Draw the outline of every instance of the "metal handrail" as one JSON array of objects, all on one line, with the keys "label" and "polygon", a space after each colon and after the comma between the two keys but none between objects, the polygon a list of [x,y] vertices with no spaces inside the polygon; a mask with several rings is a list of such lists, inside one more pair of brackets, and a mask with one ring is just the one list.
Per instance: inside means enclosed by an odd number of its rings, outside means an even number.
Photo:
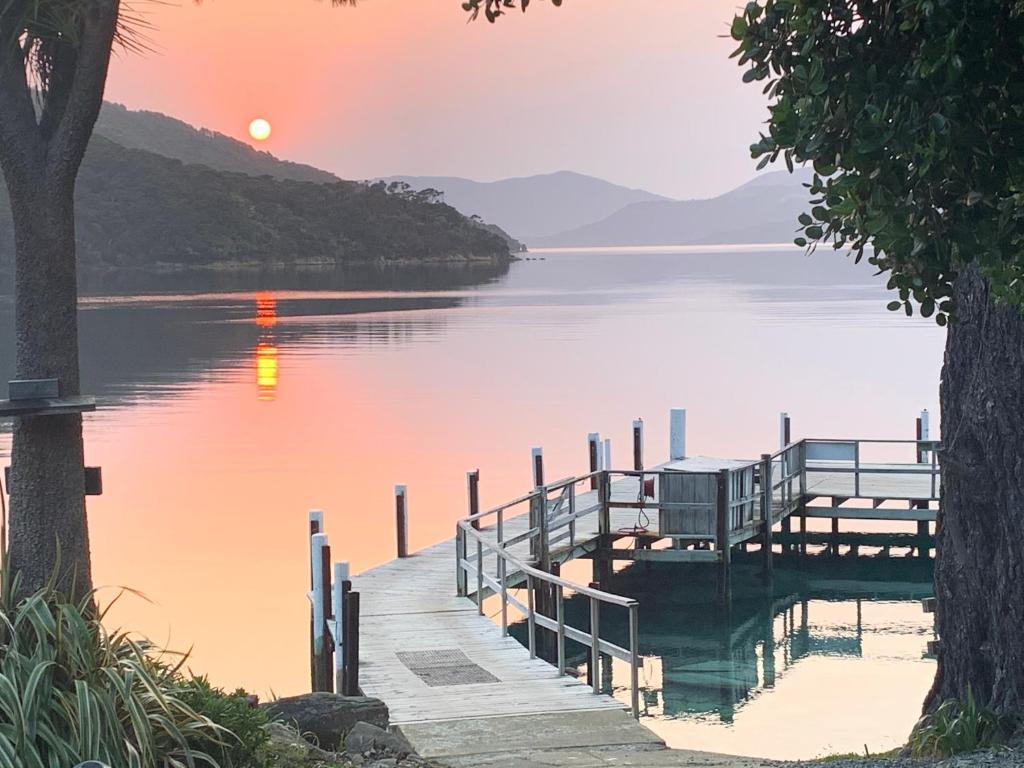
[{"label": "metal handrail", "polygon": [[[557,650],[557,669],[560,676],[566,674],[565,638],[589,645],[592,668],[591,683],[595,693],[600,693],[600,677],[598,673],[601,653],[626,661],[631,667],[631,707],[634,718],[639,718],[640,708],[639,681],[639,604],[636,600],[576,583],[538,568],[512,554],[500,531],[497,540],[491,539],[473,525],[474,521],[489,515],[485,513],[462,518],[457,525],[457,567],[462,594],[468,592],[463,585],[470,575],[476,576],[475,597],[479,613],[483,616],[484,587],[501,597],[501,630],[503,637],[508,635],[508,606],[513,606],[525,616],[528,627],[528,645],[531,658],[537,657],[537,627],[554,632]],[[539,487],[515,502],[488,511],[501,516],[509,507],[529,501],[532,509],[536,499],[543,500],[540,525],[516,537],[519,541],[547,541],[549,522],[556,522],[555,529],[569,526],[572,537],[577,513],[561,514],[552,521],[548,520],[547,494],[606,473],[600,471],[584,476]],[[630,643],[628,649],[600,638],[601,603],[628,610]],[[589,599],[591,623],[589,632],[566,625],[564,610],[565,589]],[[541,583],[549,594],[553,592],[554,616],[548,616],[537,607],[537,592]],[[525,579],[527,591],[526,605],[508,592],[511,577],[518,583]],[[488,554],[496,558],[495,577],[485,574],[484,561]],[[476,557],[471,559],[466,551],[476,549]]]}]

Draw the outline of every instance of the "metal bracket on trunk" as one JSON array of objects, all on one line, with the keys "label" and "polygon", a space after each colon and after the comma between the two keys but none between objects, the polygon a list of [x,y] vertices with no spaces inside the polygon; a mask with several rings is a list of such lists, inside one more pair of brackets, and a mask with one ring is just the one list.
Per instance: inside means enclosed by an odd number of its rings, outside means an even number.
[{"label": "metal bracket on trunk", "polygon": [[[102,477],[102,471],[100,467],[90,467],[88,466],[84,468],[85,474],[85,495],[90,496],[95,496],[102,495],[103,490]],[[10,486],[10,476],[11,466],[4,466],[4,484],[9,490]]]},{"label": "metal bracket on trunk", "polygon": [[9,382],[9,399],[0,401],[0,417],[64,415],[96,410],[96,401],[94,397],[81,396],[61,397],[58,379],[43,379],[14,380]]}]

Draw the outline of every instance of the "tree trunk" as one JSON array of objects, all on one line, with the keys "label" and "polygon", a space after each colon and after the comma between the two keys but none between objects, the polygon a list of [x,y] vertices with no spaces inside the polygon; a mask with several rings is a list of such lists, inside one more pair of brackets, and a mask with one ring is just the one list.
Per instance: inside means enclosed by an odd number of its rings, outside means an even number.
[{"label": "tree trunk", "polygon": [[1024,317],[1014,309],[992,303],[987,282],[974,265],[963,272],[955,285],[956,319],[949,327],[941,387],[942,434],[942,499],[937,528],[937,552],[935,564],[936,622],[940,640],[937,676],[924,707],[929,712],[946,699],[966,700],[969,689],[979,704],[1001,713],[1024,712],[1024,418]]},{"label": "tree trunk", "polygon": [[[54,563],[58,563],[58,587],[67,594],[80,598],[91,590],[89,543],[85,511],[82,419],[80,415],[21,417],[15,420],[12,453],[9,549],[12,572],[20,572],[23,593],[44,586],[53,575]],[[59,378],[61,396],[79,395],[77,299],[73,195],[73,182],[58,184],[42,182],[9,185],[15,233],[15,319],[17,376],[22,379]]]}]

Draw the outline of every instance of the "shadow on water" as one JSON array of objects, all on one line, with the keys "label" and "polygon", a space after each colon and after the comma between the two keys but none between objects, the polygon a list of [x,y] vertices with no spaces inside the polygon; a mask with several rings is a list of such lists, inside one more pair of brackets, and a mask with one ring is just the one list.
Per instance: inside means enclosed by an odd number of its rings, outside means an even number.
[{"label": "shadow on water", "polygon": [[[642,713],[667,719],[684,718],[732,723],[746,703],[784,683],[784,678],[804,662],[817,657],[844,658],[870,664],[875,651],[866,652],[866,636],[884,645],[894,638],[917,637],[922,659],[932,633],[920,628],[921,599],[932,595],[932,560],[871,556],[837,558],[824,555],[777,557],[774,577],[770,587],[760,578],[759,555],[737,553],[734,560],[732,605],[725,609],[717,600],[716,569],[705,564],[632,563],[615,574],[608,590],[639,600],[640,653],[645,666],[641,676]],[[629,697],[629,666],[602,656],[599,682],[603,691]],[[629,647],[626,611],[602,611],[601,637],[623,647]],[[567,624],[586,630],[589,625],[589,601],[574,595],[565,602]],[[589,681],[589,648],[568,640],[567,659]],[[866,626],[862,615],[869,606],[882,604],[897,609],[897,618]],[[511,630],[525,644],[526,628],[519,623]],[[902,646],[893,655],[905,652]]]}]

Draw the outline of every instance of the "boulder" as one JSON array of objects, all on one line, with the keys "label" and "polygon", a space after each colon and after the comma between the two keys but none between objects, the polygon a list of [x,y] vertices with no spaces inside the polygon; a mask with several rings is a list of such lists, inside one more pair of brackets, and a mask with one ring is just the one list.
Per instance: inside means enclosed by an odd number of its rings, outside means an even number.
[{"label": "boulder", "polygon": [[373,724],[365,722],[359,722],[354,725],[345,738],[344,745],[345,752],[350,755],[366,755],[366,754],[391,756],[403,758],[413,752],[411,745],[401,736],[395,733],[389,732]]},{"label": "boulder", "polygon": [[293,726],[306,737],[312,739],[322,749],[329,751],[339,751],[347,735],[358,722],[365,722],[383,729],[388,727],[389,719],[387,706],[380,700],[368,697],[347,697],[332,693],[321,692],[279,699],[263,706],[271,719]]}]

